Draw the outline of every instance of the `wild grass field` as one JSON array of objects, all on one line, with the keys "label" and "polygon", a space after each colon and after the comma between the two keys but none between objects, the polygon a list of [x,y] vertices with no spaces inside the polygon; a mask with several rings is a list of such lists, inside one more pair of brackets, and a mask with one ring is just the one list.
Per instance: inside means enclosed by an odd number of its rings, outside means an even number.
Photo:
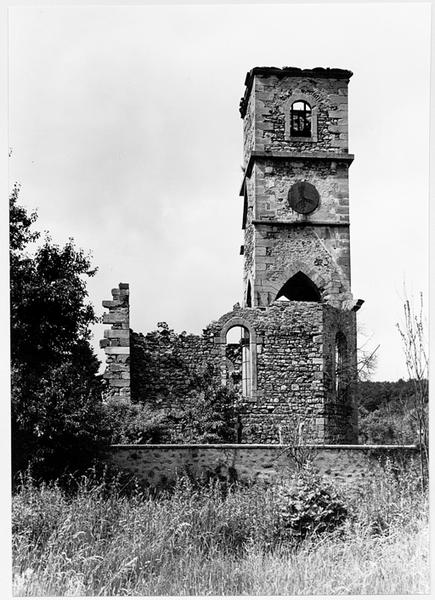
[{"label": "wild grass field", "polygon": [[13,496],[13,593],[18,596],[107,595],[277,595],[429,594],[428,500],[415,475],[405,471],[398,473],[387,466],[384,475],[355,489],[328,490],[308,472],[303,475],[303,485],[289,487],[288,483],[245,486],[215,482],[200,485],[182,477],[171,491],[155,494],[134,489],[127,494],[119,481],[102,481],[90,474],[79,479],[75,490],[66,492],[59,484],[39,485],[25,476]]}]

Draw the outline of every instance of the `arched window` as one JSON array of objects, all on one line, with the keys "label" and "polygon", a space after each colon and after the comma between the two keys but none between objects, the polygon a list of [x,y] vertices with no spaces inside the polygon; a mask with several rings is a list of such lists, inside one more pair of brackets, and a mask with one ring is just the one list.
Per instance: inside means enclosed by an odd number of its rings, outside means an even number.
[{"label": "arched window", "polygon": [[291,137],[311,137],[312,130],[311,127],[311,106],[305,101],[296,101],[291,105],[290,114],[290,133]]},{"label": "arched window", "polygon": [[335,349],[334,368],[335,390],[338,399],[343,401],[346,397],[348,388],[350,383],[348,373],[347,339],[342,332],[338,332],[335,339]]},{"label": "arched window", "polygon": [[284,297],[292,301],[306,301],[317,302],[321,301],[321,292],[310,278],[300,271],[298,271],[294,276],[290,278],[277,294],[276,299]]},{"label": "arched window", "polygon": [[248,329],[240,325],[235,325],[226,332],[225,349],[225,356],[234,366],[234,373],[228,374],[232,380],[232,386],[240,391],[244,397],[248,397],[252,395],[252,363],[253,363],[250,333]]}]

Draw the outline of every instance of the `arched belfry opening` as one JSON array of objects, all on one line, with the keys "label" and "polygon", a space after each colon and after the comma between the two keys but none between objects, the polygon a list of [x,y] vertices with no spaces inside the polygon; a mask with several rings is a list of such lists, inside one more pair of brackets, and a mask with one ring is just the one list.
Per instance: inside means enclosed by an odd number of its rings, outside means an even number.
[{"label": "arched belfry opening", "polygon": [[279,291],[276,298],[284,297],[292,301],[320,302],[322,298],[320,290],[310,278],[300,271],[299,271],[289,279]]}]

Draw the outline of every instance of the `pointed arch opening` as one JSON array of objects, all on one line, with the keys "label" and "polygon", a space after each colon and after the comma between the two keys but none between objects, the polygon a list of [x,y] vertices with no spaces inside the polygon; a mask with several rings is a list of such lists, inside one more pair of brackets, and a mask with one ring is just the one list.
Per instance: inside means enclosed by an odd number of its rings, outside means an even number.
[{"label": "pointed arch opening", "polygon": [[289,279],[279,291],[276,297],[276,299],[283,297],[291,301],[320,302],[322,298],[320,290],[310,278],[300,271],[299,271]]}]

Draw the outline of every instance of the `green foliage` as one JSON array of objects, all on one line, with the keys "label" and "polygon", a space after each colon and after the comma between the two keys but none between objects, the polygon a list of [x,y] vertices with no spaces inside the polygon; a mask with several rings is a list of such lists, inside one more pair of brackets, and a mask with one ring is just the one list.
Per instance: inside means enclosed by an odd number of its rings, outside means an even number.
[{"label": "green foliage", "polygon": [[337,492],[327,485],[319,478],[312,475],[308,471],[297,480],[294,487],[284,486],[278,490],[279,508],[280,517],[278,523],[279,531],[287,532],[292,539],[303,540],[312,534],[320,534],[333,531],[345,523],[348,513],[347,508]]},{"label": "green foliage", "polygon": [[237,421],[239,398],[234,391],[220,385],[216,367],[208,363],[205,367],[191,368],[186,372],[187,390],[182,395],[178,389],[171,389],[170,381],[165,383],[171,398],[172,408],[156,408],[146,403],[136,402],[131,404],[117,400],[107,402],[104,408],[107,420],[112,425],[112,443],[229,443],[237,441]]},{"label": "green foliage", "polygon": [[370,412],[378,409],[382,406],[396,402],[402,399],[406,399],[411,398],[413,391],[413,386],[412,381],[407,381],[400,379],[396,382],[378,382],[368,381],[360,382],[358,386],[358,400],[359,406]]},{"label": "green foliage", "polygon": [[10,278],[11,346],[12,453],[13,473],[23,469],[31,462],[35,472],[46,477],[55,477],[65,468],[75,469],[86,465],[103,440],[108,439],[108,432],[101,430],[102,409],[101,402],[102,379],[97,376],[99,363],[89,344],[89,325],[97,321],[91,304],[87,303],[86,278],[95,274],[89,256],[75,246],[72,239],[63,247],[54,244],[48,236],[41,246],[29,253],[28,244],[37,240],[40,235],[30,230],[37,214],[28,215],[25,209],[17,204],[19,187],[15,186],[10,196]]},{"label": "green foliage", "polygon": [[35,211],[29,215],[24,207],[18,205],[17,202],[20,189],[19,184],[15,183],[9,198],[10,210],[10,250],[12,260],[22,258],[18,255],[28,244],[37,240],[40,234],[37,232],[32,232],[31,227],[38,217]]},{"label": "green foliage", "polygon": [[163,443],[168,439],[170,424],[170,420],[166,411],[152,409],[146,405],[138,404],[132,404],[130,401],[118,399],[110,399],[104,406],[105,418],[110,425],[111,433],[111,443],[118,444],[151,444]]},{"label": "green foliage", "polygon": [[[184,408],[171,412],[170,417],[178,423],[173,442],[196,443],[234,443],[236,439],[238,396],[234,391],[220,385],[217,381],[217,375],[216,368],[209,364],[204,368],[193,373],[193,389],[186,399]],[[182,431],[181,436],[177,435],[176,431]]]},{"label": "green foliage", "polygon": [[[419,442],[419,419],[416,409],[414,380],[405,381],[401,379],[396,382],[360,382],[358,387],[359,421],[359,435],[360,443],[387,444],[410,444]],[[426,403],[425,412],[428,408]]]}]

